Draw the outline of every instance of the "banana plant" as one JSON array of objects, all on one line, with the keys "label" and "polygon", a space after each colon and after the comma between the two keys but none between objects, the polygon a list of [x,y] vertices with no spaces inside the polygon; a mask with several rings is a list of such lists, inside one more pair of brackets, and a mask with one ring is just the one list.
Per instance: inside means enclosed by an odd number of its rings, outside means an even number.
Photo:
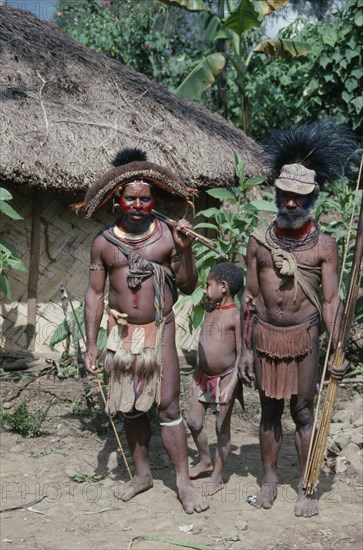
[{"label": "banana plant", "polygon": [[199,100],[203,92],[217,81],[219,75],[229,66],[233,68],[239,96],[238,100],[239,108],[239,125],[244,131],[248,130],[246,98],[244,85],[246,72],[252,56],[258,53],[264,53],[270,56],[285,57],[294,57],[307,54],[311,51],[307,43],[299,41],[280,39],[272,39],[262,42],[250,49],[242,39],[242,35],[247,31],[254,28],[258,28],[262,25],[264,17],[287,4],[288,0],[240,0],[236,2],[232,0],[219,0],[216,4],[216,13],[204,0],[158,0],[163,3],[193,12],[198,12],[206,19],[205,38],[216,44],[216,50],[204,57],[177,88],[176,94],[192,100]]}]

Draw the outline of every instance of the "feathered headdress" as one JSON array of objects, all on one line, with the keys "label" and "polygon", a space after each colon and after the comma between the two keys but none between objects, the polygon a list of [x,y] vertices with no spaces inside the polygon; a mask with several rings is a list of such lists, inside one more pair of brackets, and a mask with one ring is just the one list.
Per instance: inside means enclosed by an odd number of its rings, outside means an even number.
[{"label": "feathered headdress", "polygon": [[287,182],[289,178],[285,179],[286,174],[292,175],[290,191],[293,191],[294,183],[298,184],[300,180],[304,184],[317,184],[321,187],[326,183],[334,180],[348,173],[353,156],[358,147],[357,141],[353,132],[346,125],[338,125],[331,119],[326,119],[281,131],[273,131],[267,139],[262,144],[267,154],[273,180],[277,181],[282,180]]},{"label": "feathered headdress", "polygon": [[78,212],[84,212],[86,218],[90,218],[94,212],[110,200],[115,194],[119,194],[121,189],[128,184],[134,181],[141,181],[157,187],[164,192],[172,196],[179,201],[188,202],[188,198],[196,194],[196,190],[188,188],[183,182],[172,170],[148,161],[146,153],[140,149],[132,148],[126,148],[119,151],[111,163],[114,167],[102,176],[88,189],[83,202],[71,205],[72,209]]}]

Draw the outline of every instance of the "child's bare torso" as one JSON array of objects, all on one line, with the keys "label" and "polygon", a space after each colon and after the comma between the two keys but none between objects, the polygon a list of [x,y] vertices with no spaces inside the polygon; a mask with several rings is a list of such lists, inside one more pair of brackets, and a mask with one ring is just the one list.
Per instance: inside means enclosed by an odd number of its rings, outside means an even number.
[{"label": "child's bare torso", "polygon": [[237,355],[237,348],[240,344],[240,311],[236,308],[229,310],[215,310],[207,312],[201,330],[198,348],[198,364],[202,371],[210,375],[221,374],[234,365]]}]

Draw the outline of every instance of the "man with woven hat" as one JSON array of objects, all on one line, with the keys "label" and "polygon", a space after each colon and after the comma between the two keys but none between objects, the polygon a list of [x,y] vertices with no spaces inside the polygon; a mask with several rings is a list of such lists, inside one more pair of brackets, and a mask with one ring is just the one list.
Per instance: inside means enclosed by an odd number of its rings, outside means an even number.
[{"label": "man with woven hat", "polygon": [[186,220],[180,220],[173,230],[153,215],[154,196],[163,193],[176,200],[187,202],[189,191],[173,171],[147,161],[145,153],[136,149],[125,149],[118,154],[113,163],[115,167],[108,172],[87,191],[84,203],[75,205],[75,209],[84,211],[89,218],[94,211],[110,200],[120,208],[120,216],[114,224],[103,229],[94,240],[91,249],[89,282],[85,297],[85,317],[87,341],[85,364],[89,372],[98,373],[96,362],[99,356],[97,336],[104,310],[104,293],[107,276],[109,280],[108,306],[108,342],[98,365],[103,365],[109,376],[110,386],[106,407],[108,414],[123,413],[126,434],[135,465],[134,479],[118,489],[115,495],[125,502],[152,487],[153,482],[148,460],[148,450],[151,434],[147,413],[155,402],[160,421],[162,442],[176,471],[176,481],[179,499],[187,513],[201,512],[209,506],[194,489],[189,479],[188,468],[186,434],[179,407],[180,380],[178,359],[175,344],[175,322],[172,308],[177,296],[177,288],[188,294],[193,292],[197,279],[190,238],[179,230],[190,227]]},{"label": "man with woven hat", "polygon": [[[243,345],[240,372],[242,378],[248,381],[255,377],[261,403],[260,445],[263,467],[262,487],[255,501],[250,502],[257,508],[270,509],[277,495],[277,462],[282,440],[281,420],[285,399],[289,399],[291,415],[296,427],[295,441],[300,467],[300,478],[294,515],[308,517],[318,514],[318,502],[313,496],[304,494],[303,482],[313,424],[313,401],[318,381],[319,347],[319,333],[323,322],[328,333],[332,333],[333,350],[337,339],[342,307],[338,291],[338,253],[335,239],[321,231],[318,225],[310,216],[310,211],[318,194],[320,185],[342,172],[343,163],[356,148],[354,139],[343,129],[336,131],[329,120],[286,131],[275,133],[269,144],[269,151],[272,157],[277,210],[277,217],[270,225],[251,234],[247,250],[247,278],[242,303]],[[332,373],[338,377],[343,375],[342,371]],[[322,305],[320,301],[320,289],[322,293]]]}]

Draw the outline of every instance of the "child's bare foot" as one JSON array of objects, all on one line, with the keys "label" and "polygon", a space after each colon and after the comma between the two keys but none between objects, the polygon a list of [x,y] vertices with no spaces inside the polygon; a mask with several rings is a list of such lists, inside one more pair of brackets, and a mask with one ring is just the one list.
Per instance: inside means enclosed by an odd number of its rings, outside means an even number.
[{"label": "child's bare foot", "polygon": [[218,492],[224,488],[224,484],[222,479],[220,476],[217,480],[216,478],[214,481],[212,476],[211,479],[202,483],[202,490],[201,492],[202,496],[210,496]]},{"label": "child's bare foot", "polygon": [[310,517],[319,514],[319,504],[317,500],[314,495],[307,495],[303,490],[299,488],[298,492],[298,496],[294,511],[296,516],[301,517],[301,516],[306,517]]},{"label": "child's bare foot", "polygon": [[209,473],[213,471],[213,466],[210,461],[208,464],[201,461],[195,466],[189,470],[189,475],[190,479],[195,479],[199,477],[200,475]]},{"label": "child's bare foot", "polygon": [[206,499],[201,496],[194,488],[189,480],[184,480],[180,477],[177,481],[178,493],[178,497],[182,504],[184,509],[187,514],[191,514],[194,512],[201,512],[208,509],[209,505]]},{"label": "child's bare foot", "polygon": [[277,494],[277,481],[272,482],[263,482],[260,490],[257,496],[256,500],[251,502],[251,505],[255,507],[261,509],[259,508],[269,509],[272,507],[273,503],[276,498]]},{"label": "child's bare foot", "polygon": [[144,492],[153,487],[153,481],[151,477],[139,478],[135,476],[133,480],[125,483],[122,487],[118,486],[114,493],[114,497],[125,502],[131,500],[135,496],[140,493]]}]

